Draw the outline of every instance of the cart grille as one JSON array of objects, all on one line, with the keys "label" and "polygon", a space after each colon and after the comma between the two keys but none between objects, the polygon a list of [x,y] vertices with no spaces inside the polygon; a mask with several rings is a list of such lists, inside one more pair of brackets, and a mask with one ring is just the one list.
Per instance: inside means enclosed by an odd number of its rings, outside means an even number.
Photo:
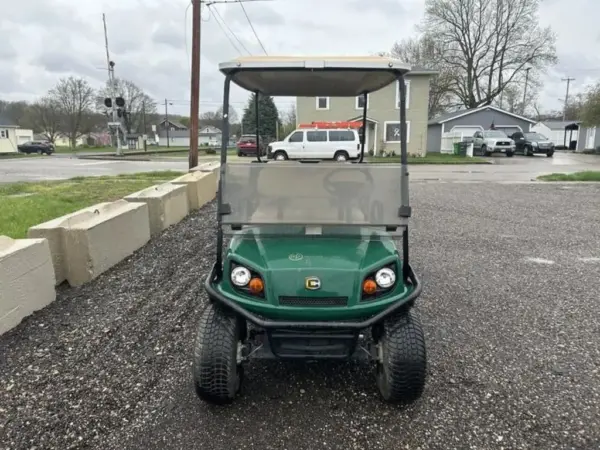
[{"label": "cart grille", "polygon": [[342,306],[346,306],[348,302],[348,297],[311,297],[289,296],[279,296],[279,304],[283,306],[306,306],[319,307]]}]

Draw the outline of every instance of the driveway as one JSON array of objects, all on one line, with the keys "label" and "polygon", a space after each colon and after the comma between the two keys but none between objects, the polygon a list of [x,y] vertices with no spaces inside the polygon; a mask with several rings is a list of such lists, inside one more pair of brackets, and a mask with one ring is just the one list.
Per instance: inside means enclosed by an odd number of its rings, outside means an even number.
[{"label": "driveway", "polygon": [[193,214],[116,267],[79,289],[61,288],[55,302],[0,338],[0,448],[182,449],[422,449],[593,449],[600,444],[600,403],[600,303],[597,296],[600,291],[600,186],[540,184],[499,186],[482,182],[475,191],[469,184],[414,183],[411,193],[414,215],[411,234],[412,262],[425,287],[417,306],[425,327],[429,366],[427,387],[421,400],[406,409],[380,403],[371,367],[355,364],[298,364],[255,362],[246,368],[245,394],[235,404],[222,408],[209,406],[195,397],[190,377],[192,346],[200,313],[207,300],[201,285],[215,257],[215,203]]}]

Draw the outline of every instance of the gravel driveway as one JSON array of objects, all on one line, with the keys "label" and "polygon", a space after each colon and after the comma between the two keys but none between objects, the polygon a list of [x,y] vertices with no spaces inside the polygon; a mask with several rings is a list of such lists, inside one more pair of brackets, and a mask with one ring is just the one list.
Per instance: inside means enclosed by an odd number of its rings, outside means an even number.
[{"label": "gravel driveway", "polygon": [[0,449],[8,449],[279,449],[588,449],[600,447],[600,187],[588,185],[569,186],[413,183],[412,196],[415,215],[411,234],[413,265],[425,285],[419,308],[425,328],[429,360],[428,384],[421,401],[403,410],[380,403],[371,369],[357,364],[290,364],[256,362],[247,367],[245,393],[236,404],[219,409],[202,403],[195,397],[190,380],[191,345],[199,315],[206,300],[201,284],[214,256],[215,208],[212,204],[189,217],[103,276],[82,288],[61,288],[57,301],[0,338]]}]

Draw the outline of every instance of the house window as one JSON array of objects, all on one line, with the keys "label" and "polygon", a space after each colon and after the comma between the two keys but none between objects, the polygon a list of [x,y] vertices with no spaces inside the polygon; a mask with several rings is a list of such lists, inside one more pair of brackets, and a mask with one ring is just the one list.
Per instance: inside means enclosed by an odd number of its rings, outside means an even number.
[{"label": "house window", "polygon": [[[356,97],[355,104],[355,109],[360,109],[361,111],[364,107],[364,96],[362,95],[360,95]],[[369,107],[369,95],[367,95],[367,110]]]},{"label": "house window", "polygon": [[[405,80],[406,92],[406,109],[410,108],[409,107],[410,101],[410,84],[411,82],[409,80]],[[400,109],[400,85],[398,81],[396,84],[396,109]]]},{"label": "house window", "polygon": [[[384,142],[389,143],[400,142],[400,121],[390,121],[384,123]],[[406,142],[409,143],[410,141],[410,121],[406,121]]]},{"label": "house window", "polygon": [[5,138],[6,140],[9,136],[8,133],[8,130],[6,129],[2,129],[4,130],[0,130],[0,138]]},{"label": "house window", "polygon": [[316,97],[316,109],[319,110],[328,110],[329,108],[329,97]]}]

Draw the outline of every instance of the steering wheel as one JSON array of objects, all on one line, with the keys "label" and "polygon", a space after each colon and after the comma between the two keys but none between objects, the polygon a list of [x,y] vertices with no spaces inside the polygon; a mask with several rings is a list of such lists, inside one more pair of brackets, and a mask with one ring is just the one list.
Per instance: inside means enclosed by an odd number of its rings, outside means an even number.
[{"label": "steering wheel", "polygon": [[[347,169],[334,169],[326,175],[322,186],[332,195],[345,200],[348,199],[356,199],[365,193],[365,187],[371,192],[374,181],[372,175],[368,170],[360,169],[356,169],[351,171]],[[360,172],[364,175],[364,182],[358,181],[346,181],[342,180],[338,181],[333,181],[332,179],[337,172],[351,173]]]}]

